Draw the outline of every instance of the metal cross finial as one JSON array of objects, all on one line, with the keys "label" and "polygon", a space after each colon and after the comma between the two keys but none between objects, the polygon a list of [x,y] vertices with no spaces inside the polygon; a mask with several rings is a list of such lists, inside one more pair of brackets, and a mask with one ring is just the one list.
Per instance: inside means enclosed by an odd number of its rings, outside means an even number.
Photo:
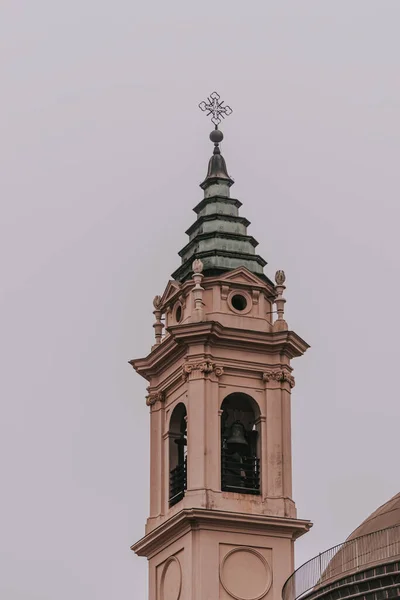
[{"label": "metal cross finial", "polygon": [[213,92],[208,98],[207,101],[208,102],[204,101],[199,104],[199,108],[203,111],[207,111],[207,116],[212,115],[211,120],[217,129],[221,121],[221,117],[229,116],[233,111],[229,106],[223,106],[224,101],[220,101],[220,97],[217,92]]}]

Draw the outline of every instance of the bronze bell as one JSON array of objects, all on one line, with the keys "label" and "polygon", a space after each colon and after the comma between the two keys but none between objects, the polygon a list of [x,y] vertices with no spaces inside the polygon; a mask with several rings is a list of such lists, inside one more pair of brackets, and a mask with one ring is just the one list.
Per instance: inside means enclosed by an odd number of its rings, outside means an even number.
[{"label": "bronze bell", "polygon": [[229,438],[226,443],[227,443],[228,447],[234,445],[242,445],[240,446],[248,445],[244,435],[245,431],[243,424],[238,421],[232,424],[231,430],[231,434]]}]

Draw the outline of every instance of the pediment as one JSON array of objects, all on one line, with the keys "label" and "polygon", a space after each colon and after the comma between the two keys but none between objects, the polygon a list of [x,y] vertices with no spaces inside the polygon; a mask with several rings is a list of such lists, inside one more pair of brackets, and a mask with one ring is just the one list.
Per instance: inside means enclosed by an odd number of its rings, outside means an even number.
[{"label": "pediment", "polygon": [[178,282],[171,280],[170,279],[162,296],[161,304],[164,305],[180,291],[181,291],[182,286]]},{"label": "pediment", "polygon": [[262,287],[268,287],[266,283],[264,282],[258,277],[251,272],[245,267],[239,267],[231,271],[229,271],[220,278],[228,283],[239,283],[253,286]]}]

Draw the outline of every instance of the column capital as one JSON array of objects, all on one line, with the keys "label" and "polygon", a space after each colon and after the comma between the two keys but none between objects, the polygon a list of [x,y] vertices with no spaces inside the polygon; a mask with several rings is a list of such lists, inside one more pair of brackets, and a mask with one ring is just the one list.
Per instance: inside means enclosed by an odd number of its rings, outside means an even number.
[{"label": "column capital", "polygon": [[282,383],[287,382],[292,389],[295,385],[295,380],[291,373],[286,370],[281,369],[270,369],[262,373],[262,377],[263,381],[268,382],[272,381],[276,381]]},{"label": "column capital", "polygon": [[213,373],[214,373],[216,377],[220,377],[224,374],[224,370],[223,366],[208,360],[203,361],[190,363],[188,362],[183,365],[182,370],[182,377],[186,382],[191,375],[191,378],[203,378]]},{"label": "column capital", "polygon": [[[153,392],[149,393],[146,397],[146,405],[151,407],[152,406],[157,402],[164,402],[165,400],[165,392],[161,390],[162,391]],[[149,388],[146,389],[149,391]]]}]

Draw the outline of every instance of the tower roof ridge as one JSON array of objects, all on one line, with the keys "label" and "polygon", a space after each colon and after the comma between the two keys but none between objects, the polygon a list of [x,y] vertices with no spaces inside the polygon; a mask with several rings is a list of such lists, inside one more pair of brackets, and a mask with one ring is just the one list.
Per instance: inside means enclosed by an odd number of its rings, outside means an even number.
[{"label": "tower roof ridge", "polygon": [[204,215],[200,216],[185,232],[189,236],[193,234],[197,228],[203,224],[208,221],[224,221],[236,223],[241,224],[247,227],[250,225],[250,221],[245,217],[230,215],[222,215],[219,213],[211,213],[213,214]]}]

